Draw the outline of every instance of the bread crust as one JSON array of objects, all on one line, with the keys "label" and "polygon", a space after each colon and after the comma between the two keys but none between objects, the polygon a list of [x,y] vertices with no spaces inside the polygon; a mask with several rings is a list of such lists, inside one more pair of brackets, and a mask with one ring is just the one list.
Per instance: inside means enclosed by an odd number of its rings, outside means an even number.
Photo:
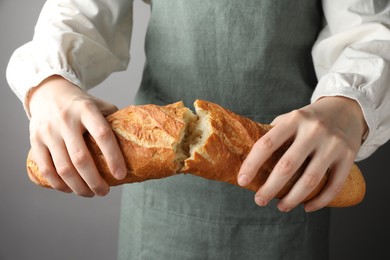
[{"label": "bread crust", "polygon": [[[87,146],[102,177],[111,186],[162,178],[181,173],[191,174],[211,180],[226,182],[240,187],[237,182],[237,177],[240,167],[256,141],[271,129],[271,125],[258,123],[211,102],[196,100],[194,104],[200,121],[195,122],[196,116],[180,102],[164,106],[151,105],[131,106],[122,109],[107,117],[107,121],[112,128],[124,157],[127,168],[127,174],[124,179],[118,180],[113,177],[102,153],[92,136],[86,132],[84,136]],[[354,163],[341,191],[327,206],[332,207],[344,207],[356,205],[362,201],[365,195],[366,187],[364,178],[358,167]],[[256,192],[265,182],[279,160],[291,144],[287,142],[274,152],[272,156],[262,166],[254,180],[245,188]],[[34,183],[47,188],[52,188],[40,172],[32,157],[31,151],[29,151],[26,164],[28,176]],[[283,198],[291,189],[303,173],[310,159],[310,157],[297,171],[278,194],[276,198]],[[320,183],[304,201],[308,201],[320,193],[327,183],[329,176],[327,172]],[[202,124],[203,137],[197,140],[191,131],[195,131],[193,125]],[[191,151],[187,144],[195,145]]]},{"label": "bread crust", "polygon": [[[105,181],[111,186],[115,186],[127,183],[139,182],[152,179],[164,178],[177,174],[181,166],[180,162],[176,159],[176,146],[180,145],[185,133],[187,123],[186,117],[191,116],[192,112],[180,101],[175,103],[164,106],[151,105],[129,106],[119,110],[106,118],[114,133],[125,160],[127,170],[127,174],[124,179],[118,180],[113,177],[102,153],[94,138],[88,133],[84,133],[84,139],[99,172]],[[47,188],[51,187],[48,182],[44,179],[32,157],[31,151],[29,151],[27,161],[27,171],[30,178],[34,183]]]},{"label": "bread crust", "polygon": [[[190,173],[207,179],[227,182],[231,184],[239,186],[237,182],[237,175],[242,164],[255,142],[272,128],[272,125],[261,124],[239,115],[214,103],[208,102],[201,100],[197,100],[194,105],[197,111],[207,111],[209,121],[211,128],[209,135],[204,144],[194,152],[192,158],[187,159],[182,170],[185,173]],[[328,205],[331,207],[345,207],[355,205],[362,201],[364,197],[366,188],[365,182],[363,176],[358,167],[354,164],[341,191]],[[256,176],[252,182],[244,188],[251,190],[256,192],[265,182],[275,166],[286,150],[290,147],[291,143],[287,142],[278,149],[272,155],[259,170]],[[290,179],[282,189],[275,197],[279,199],[284,197],[291,189],[303,173],[310,159],[309,157]],[[321,192],[327,183],[329,176],[329,172],[327,172],[315,189],[309,194],[303,202],[310,200]]]}]

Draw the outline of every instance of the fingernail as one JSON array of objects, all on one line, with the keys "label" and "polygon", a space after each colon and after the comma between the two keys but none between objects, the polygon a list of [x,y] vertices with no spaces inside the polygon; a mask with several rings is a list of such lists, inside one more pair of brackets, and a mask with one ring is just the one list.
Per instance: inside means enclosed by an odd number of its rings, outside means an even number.
[{"label": "fingernail", "polygon": [[240,175],[238,179],[238,184],[242,186],[244,186],[248,184],[249,180],[249,179],[248,177],[244,175]]},{"label": "fingernail", "polygon": [[101,197],[107,195],[109,191],[109,188],[106,188],[106,189],[99,191],[98,191],[96,195],[97,195]]},{"label": "fingernail", "polygon": [[288,208],[279,207],[279,211],[287,213],[288,212],[292,209]]},{"label": "fingernail", "polygon": [[314,208],[309,206],[307,206],[303,209],[308,213],[315,211],[314,210]]},{"label": "fingernail", "polygon": [[69,188],[65,188],[63,191],[63,192],[68,193],[72,193],[72,190]]},{"label": "fingernail", "polygon": [[256,204],[260,206],[264,206],[267,205],[267,201],[260,196],[255,196],[255,200]]},{"label": "fingernail", "polygon": [[118,169],[114,174],[117,179],[123,179],[125,177],[127,173],[125,169]]}]

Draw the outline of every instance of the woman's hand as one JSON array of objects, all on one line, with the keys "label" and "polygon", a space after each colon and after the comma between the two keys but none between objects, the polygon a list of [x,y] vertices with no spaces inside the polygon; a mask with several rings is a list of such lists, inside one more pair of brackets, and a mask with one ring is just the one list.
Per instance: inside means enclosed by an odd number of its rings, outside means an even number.
[{"label": "woman's hand", "polygon": [[266,134],[257,141],[243,163],[238,176],[238,183],[243,186],[251,182],[259,169],[272,154],[278,148],[288,140],[293,140],[292,144],[278,162],[265,183],[257,192],[255,196],[255,202],[260,206],[265,206],[274,197],[309,156],[311,159],[303,174],[293,187],[289,193],[278,202],[279,210],[287,212],[295,207],[304,200],[319,183],[329,168],[330,172],[329,180],[321,193],[309,201],[305,203],[305,210],[311,212],[325,207],[341,190],[361,144],[362,136],[368,130],[360,107],[356,101],[342,97],[325,97],[303,108],[279,116],[271,123],[274,127]]},{"label": "woman's hand", "polygon": [[30,126],[30,138],[32,155],[42,174],[53,188],[66,192],[74,192],[79,195],[89,197],[96,195],[103,196],[109,192],[109,186],[99,174],[83,138],[83,134],[88,131],[96,141],[105,157],[109,168],[116,178],[120,179],[126,176],[126,168],[124,159],[113,132],[104,117],[116,111],[116,107],[90,95],[60,76],[51,76],[41,83],[30,95],[29,108],[31,113]]}]

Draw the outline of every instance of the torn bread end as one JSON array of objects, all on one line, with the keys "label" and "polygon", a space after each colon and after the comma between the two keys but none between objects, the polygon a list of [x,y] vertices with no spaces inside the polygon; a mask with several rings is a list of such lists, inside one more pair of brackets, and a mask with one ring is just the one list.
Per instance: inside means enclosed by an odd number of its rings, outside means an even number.
[{"label": "torn bread end", "polygon": [[175,160],[175,161],[178,166],[178,172],[183,167],[184,163],[185,160],[190,156],[189,145],[190,139],[192,134],[192,130],[197,123],[198,119],[198,116],[193,113],[190,109],[186,108],[183,119],[185,123],[185,127],[181,129],[179,142],[175,143],[176,144],[172,147],[176,155]]},{"label": "torn bread end", "polygon": [[211,127],[209,117],[209,112],[207,111],[196,108],[196,112],[198,116],[198,118],[197,122],[193,127],[191,135],[189,137],[189,155],[190,155],[188,159],[194,159],[194,157],[195,153],[202,154],[202,155],[207,157],[207,153],[205,153],[204,148],[206,142],[211,133]]},{"label": "torn bread end", "polygon": [[189,109],[186,110],[183,118],[186,125],[182,130],[180,134],[180,140],[173,147],[174,151],[176,155],[175,160],[176,164],[180,166],[179,171],[183,169],[187,168],[186,163],[187,160],[194,160],[195,153],[197,153],[207,157],[207,155],[204,150],[204,145],[211,133],[210,116],[208,111],[197,107],[195,102],[195,114]]},{"label": "torn bread end", "polygon": [[210,135],[211,135],[212,129],[210,122],[210,116],[209,111],[199,108],[195,101],[196,119],[192,121],[187,125],[186,135],[182,143],[182,148],[185,152],[186,156],[183,162],[182,166],[182,170],[188,169],[187,162],[195,160],[195,154],[200,155],[207,159],[208,157],[207,152],[204,150],[205,144]]}]

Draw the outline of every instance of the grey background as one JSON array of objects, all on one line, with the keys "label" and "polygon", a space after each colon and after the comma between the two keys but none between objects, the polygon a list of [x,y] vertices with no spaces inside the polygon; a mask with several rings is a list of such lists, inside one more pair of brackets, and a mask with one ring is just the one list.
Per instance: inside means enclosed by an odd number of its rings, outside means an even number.
[{"label": "grey background", "polygon": [[[116,251],[121,187],[112,188],[110,194],[103,198],[88,199],[40,188],[31,183],[26,175],[25,164],[26,155],[29,148],[28,121],[21,103],[10,89],[6,81],[5,72],[8,61],[13,51],[18,47],[31,39],[35,23],[44,0],[31,1],[19,0],[0,0],[0,138],[0,260],[7,260],[70,260],[88,259],[105,260],[112,260],[116,258]],[[387,143],[369,158],[358,163],[365,176],[367,184],[367,193],[363,202],[357,206],[349,208],[333,209],[331,231],[331,259],[371,259],[381,255],[384,259],[388,254],[389,210],[388,210],[390,171],[387,163],[389,159],[390,143]],[[135,25],[131,52],[132,60],[127,71],[114,74],[102,84],[93,89],[91,93],[115,104],[120,108],[132,103],[135,92],[139,84],[144,61],[143,40],[148,18],[150,14],[149,7],[140,1],[135,0]]]}]

